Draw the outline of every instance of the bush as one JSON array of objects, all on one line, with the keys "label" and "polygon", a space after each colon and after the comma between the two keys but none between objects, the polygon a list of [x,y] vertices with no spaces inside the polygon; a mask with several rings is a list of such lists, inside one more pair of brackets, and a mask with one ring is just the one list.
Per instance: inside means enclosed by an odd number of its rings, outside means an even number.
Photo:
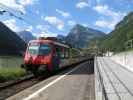
[{"label": "bush", "polygon": [[19,68],[13,67],[9,67],[11,68],[0,68],[0,82],[4,82],[10,80],[14,80],[19,78],[25,75],[26,74],[25,70],[22,69],[18,67]]}]

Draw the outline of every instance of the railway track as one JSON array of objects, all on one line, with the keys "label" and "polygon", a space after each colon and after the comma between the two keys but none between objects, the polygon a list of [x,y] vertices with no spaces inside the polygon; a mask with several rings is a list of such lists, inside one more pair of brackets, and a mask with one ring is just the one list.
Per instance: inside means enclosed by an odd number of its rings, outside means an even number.
[{"label": "railway track", "polygon": [[2,86],[0,88],[0,100],[3,100],[10,96],[11,96],[25,89],[34,85],[35,84],[36,84],[46,78],[47,77],[38,77],[30,76],[21,80],[15,81],[17,82],[13,82],[10,84],[6,84],[8,85]]},{"label": "railway track", "polygon": [[44,75],[46,76],[35,77],[32,75],[30,75],[24,78],[24,77],[21,79],[14,82],[6,83],[8,84],[2,85],[0,87],[0,100],[4,100],[9,97],[15,94],[16,94],[21,91],[34,85],[44,80],[45,79],[57,74],[59,74],[67,69],[68,69],[79,64],[84,62],[88,60],[84,60],[76,63],[74,63],[70,65],[68,65],[64,68],[56,72],[57,73],[50,74]]},{"label": "railway track", "polygon": [[5,82],[1,83],[0,84],[0,91],[14,85],[22,82],[30,79],[34,77],[33,75],[28,75],[21,77],[18,79]]},{"label": "railway track", "polygon": [[[106,75],[107,76],[110,83],[117,97],[117,100],[123,100],[122,92],[123,93],[127,93],[125,94],[131,95],[129,96],[133,98],[133,93],[126,85],[118,76],[112,68],[110,67],[109,63],[106,62],[106,61],[102,59],[101,61],[103,64],[101,65],[105,65],[103,68],[104,71]],[[114,82],[111,82],[115,80],[116,83],[114,85]],[[118,83],[120,87],[121,85],[121,88],[118,88]],[[124,90],[125,91],[121,91],[122,87]],[[109,67],[104,67],[107,66]],[[114,79],[111,78],[113,77]],[[117,67],[119,67],[118,65]]]}]

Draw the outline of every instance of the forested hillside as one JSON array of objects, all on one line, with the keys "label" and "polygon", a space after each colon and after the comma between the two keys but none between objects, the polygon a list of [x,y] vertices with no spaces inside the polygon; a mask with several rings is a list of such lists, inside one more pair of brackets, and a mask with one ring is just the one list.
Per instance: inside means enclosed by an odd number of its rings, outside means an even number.
[{"label": "forested hillside", "polygon": [[100,48],[105,49],[107,49],[115,52],[119,52],[125,50],[125,44],[128,40],[133,39],[133,12],[130,13],[126,16],[125,16],[123,20],[116,25],[114,30],[110,33],[108,34],[106,38],[104,38],[98,42],[100,42]]}]

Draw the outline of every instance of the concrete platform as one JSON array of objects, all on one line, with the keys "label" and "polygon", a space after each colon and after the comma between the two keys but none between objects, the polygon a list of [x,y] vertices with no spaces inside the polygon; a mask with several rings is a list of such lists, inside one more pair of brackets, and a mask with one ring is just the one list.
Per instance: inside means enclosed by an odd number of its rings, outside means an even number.
[{"label": "concrete platform", "polygon": [[90,62],[85,62],[75,67],[71,68],[68,70],[61,73],[50,78],[45,80],[42,82],[19,93],[7,99],[8,100],[95,100],[94,83],[94,75],[93,64],[90,64]]},{"label": "concrete platform", "polygon": [[133,73],[130,71],[121,66],[120,64],[116,63],[107,57],[98,57],[97,59],[96,57],[95,66],[95,78],[96,82],[95,84],[96,96],[96,100],[133,100]]}]

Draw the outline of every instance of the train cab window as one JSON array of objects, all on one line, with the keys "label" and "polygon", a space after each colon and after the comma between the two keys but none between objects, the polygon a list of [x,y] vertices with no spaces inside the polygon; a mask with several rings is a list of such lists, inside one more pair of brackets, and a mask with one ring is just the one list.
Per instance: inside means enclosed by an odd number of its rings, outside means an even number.
[{"label": "train cab window", "polygon": [[30,54],[37,55],[38,53],[39,45],[35,44],[34,45],[30,45],[28,49],[28,51]]},{"label": "train cab window", "polygon": [[37,55],[48,55],[51,51],[51,49],[49,45],[47,44],[33,44],[29,46],[28,50],[30,54]]},{"label": "train cab window", "polygon": [[51,49],[49,45],[47,44],[41,44],[39,50],[39,55],[48,55],[51,51]]}]

